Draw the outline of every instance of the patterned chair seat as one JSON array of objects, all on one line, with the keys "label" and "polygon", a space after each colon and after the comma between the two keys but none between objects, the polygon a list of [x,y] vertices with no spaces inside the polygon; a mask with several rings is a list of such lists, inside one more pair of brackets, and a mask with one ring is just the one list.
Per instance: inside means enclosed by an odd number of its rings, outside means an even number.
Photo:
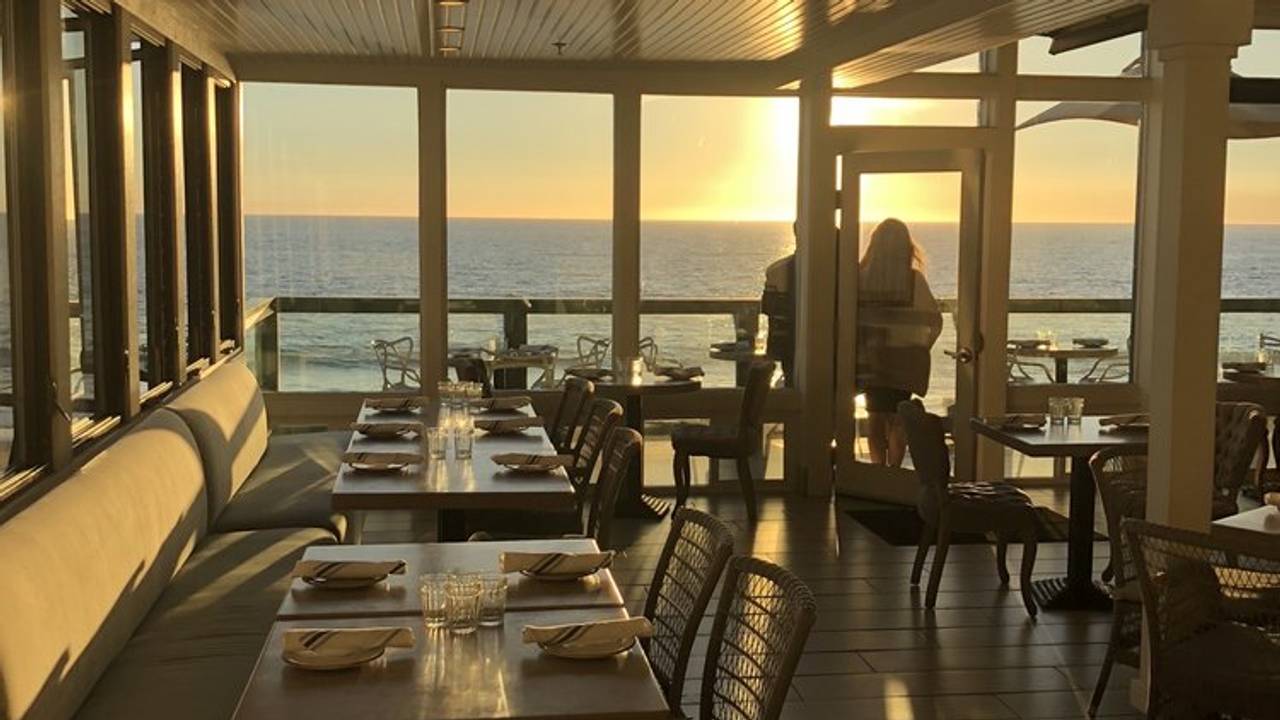
[{"label": "patterned chair seat", "polygon": [[674,450],[689,455],[719,458],[733,458],[750,449],[748,443],[744,442],[740,428],[733,426],[711,425],[680,425],[672,431],[671,439]]}]

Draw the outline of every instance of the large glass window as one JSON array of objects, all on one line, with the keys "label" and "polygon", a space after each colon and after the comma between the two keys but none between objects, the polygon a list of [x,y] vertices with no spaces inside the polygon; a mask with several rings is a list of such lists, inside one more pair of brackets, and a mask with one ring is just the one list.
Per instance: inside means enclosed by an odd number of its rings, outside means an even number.
[{"label": "large glass window", "polygon": [[[418,194],[417,99],[413,89],[245,83],[243,87],[243,191],[247,317],[259,303],[275,298],[278,311],[281,390],[380,390],[386,382],[417,386],[419,369],[418,268]],[[397,356],[374,352],[377,341],[396,343]],[[248,335],[273,328],[270,323],[245,329]],[[255,347],[271,347],[258,338]]]},{"label": "large glass window", "polygon": [[129,210],[135,227],[135,273],[137,289],[137,308],[138,352],[141,387],[144,391],[152,385],[148,349],[148,321],[146,257],[145,196],[145,147],[148,128],[144,120],[141,53],[144,41],[135,37],[131,43],[133,58],[131,65],[132,81],[132,134],[133,138],[132,159],[133,192],[131,198],[133,205]]},{"label": "large glass window", "polygon": [[494,378],[499,386],[553,385],[569,367],[608,363],[611,323],[606,302],[612,293],[612,98],[604,95],[453,90],[448,93],[448,228],[449,350],[452,358],[479,354],[504,369]]},{"label": "large glass window", "polygon": [[70,308],[70,342],[71,374],[68,379],[72,404],[68,409],[74,417],[92,417],[94,413],[94,350],[90,219],[91,213],[89,183],[91,153],[89,129],[86,54],[86,31],[82,14],[64,6],[62,10],[63,31],[62,35],[64,138],[67,207],[68,281]]},{"label": "large glass window", "polygon": [[[8,229],[8,208],[7,159],[5,144],[5,133],[0,132],[0,469],[8,467],[14,438],[15,418],[14,414],[13,351],[11,328],[11,304]],[[3,65],[5,37],[3,23],[0,23],[0,129],[6,125],[5,115],[12,101],[4,81],[7,69]],[[0,13],[8,9],[0,1]]]}]

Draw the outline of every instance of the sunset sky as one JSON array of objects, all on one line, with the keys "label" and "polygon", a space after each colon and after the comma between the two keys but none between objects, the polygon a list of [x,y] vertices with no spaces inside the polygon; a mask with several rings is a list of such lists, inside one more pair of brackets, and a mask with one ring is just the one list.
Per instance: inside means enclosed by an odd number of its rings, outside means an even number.
[{"label": "sunset sky", "polygon": [[[245,92],[245,208],[248,213],[416,216],[416,98],[412,89],[247,84]],[[451,91],[448,98],[449,209],[451,217],[608,218],[611,213],[611,100],[603,95]],[[794,99],[647,97],[643,101],[642,158],[642,216],[648,219],[701,220],[791,220],[795,203],[797,103]],[[1131,222],[1134,216],[1137,128],[1080,119],[1019,130],[1015,174],[1015,222]],[[1229,153],[1228,222],[1280,223],[1280,139],[1231,142]],[[973,125],[977,101],[877,100],[837,98],[832,117],[837,124]],[[1047,56],[1042,39],[1025,40],[1019,63],[1024,73],[1117,74],[1138,55],[1138,39],[1132,36],[1057,57]],[[899,176],[869,182],[867,212],[908,207],[916,221],[954,220],[953,182],[937,185],[928,179]],[[1234,64],[1237,74],[1280,76],[1280,32],[1260,33]],[[1018,120],[1030,118],[1053,103],[1021,103]],[[975,60],[949,62],[947,70],[975,70]]]}]

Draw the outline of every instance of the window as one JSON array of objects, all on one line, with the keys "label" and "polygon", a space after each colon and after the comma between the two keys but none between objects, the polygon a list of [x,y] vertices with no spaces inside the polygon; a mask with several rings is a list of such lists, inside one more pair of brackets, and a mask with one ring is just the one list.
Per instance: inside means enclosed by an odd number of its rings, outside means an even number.
[{"label": "window", "polygon": [[1050,54],[1051,39],[1040,36],[1030,37],[1019,41],[1018,64],[1019,75],[1032,75],[1116,76],[1141,55],[1141,35],[1136,33],[1057,54]]},{"label": "window", "polygon": [[[9,465],[14,436],[15,418],[14,408],[13,347],[11,328],[10,282],[7,167],[8,161],[5,145],[7,133],[0,132],[0,303],[0,360],[0,471]],[[7,39],[4,34],[3,21],[0,21],[0,131],[6,126],[5,114],[12,101],[5,86],[4,45]],[[0,1],[0,14],[8,9]]]},{"label": "window", "polygon": [[[413,344],[413,356],[404,358],[413,374],[408,384],[416,385],[419,345],[417,98],[413,89],[247,83],[242,86],[244,114],[243,175],[246,317],[262,302],[274,299],[280,312],[277,345],[253,333],[275,332],[272,322],[245,329],[255,349],[277,348],[282,391],[381,390],[384,386],[382,367],[371,343],[408,338]],[[385,379],[393,385],[401,380],[394,358]]]},{"label": "window", "polygon": [[449,349],[452,357],[478,353],[492,359],[494,353],[529,346],[523,354],[507,353],[502,362],[512,368],[495,375],[497,386],[550,385],[573,365],[609,364],[607,348],[612,336],[608,306],[612,277],[612,99],[606,95],[452,90],[448,95],[448,227]]},{"label": "window", "polygon": [[63,6],[62,11],[63,31],[62,36],[64,137],[67,209],[68,285],[70,308],[70,325],[69,329],[71,368],[69,383],[72,407],[64,408],[76,418],[94,417],[94,348],[91,251],[89,174],[92,157],[89,129],[85,30],[83,14]]},{"label": "window", "polygon": [[836,126],[853,125],[934,126],[974,127],[978,122],[978,99],[928,99],[833,96],[831,111],[831,123]]},{"label": "window", "polygon": [[140,387],[144,391],[151,387],[148,341],[147,268],[147,239],[145,217],[146,210],[145,149],[148,129],[143,110],[142,40],[135,37],[132,41],[133,60],[131,64],[132,82],[132,166],[134,187],[132,195],[133,207],[129,209],[135,223],[135,271],[137,290],[138,357],[140,365]]}]

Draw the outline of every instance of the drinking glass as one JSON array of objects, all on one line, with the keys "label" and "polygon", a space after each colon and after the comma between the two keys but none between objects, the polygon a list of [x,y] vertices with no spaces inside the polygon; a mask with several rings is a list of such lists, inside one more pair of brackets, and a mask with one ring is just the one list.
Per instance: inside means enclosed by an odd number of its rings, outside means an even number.
[{"label": "drinking glass", "polygon": [[504,619],[507,597],[507,578],[505,574],[494,572],[480,574],[479,619],[479,625],[491,627],[501,625]]},{"label": "drinking glass", "polygon": [[439,628],[444,627],[446,620],[446,587],[448,575],[434,573],[419,575],[419,588],[423,619],[426,627],[431,628]]},{"label": "drinking glass", "polygon": [[1081,397],[1073,397],[1065,399],[1067,403],[1067,423],[1074,425],[1081,425],[1084,412],[1085,399]]},{"label": "drinking glass", "polygon": [[448,442],[448,436],[446,428],[436,427],[431,427],[426,429],[426,434],[429,457],[437,460],[446,458]]},{"label": "drinking glass", "polygon": [[463,635],[474,633],[478,627],[481,584],[477,576],[470,574],[450,575],[446,583],[445,591],[446,597],[446,625],[453,634]]},{"label": "drinking glass", "polygon": [[1045,329],[1038,329],[1036,332],[1036,338],[1040,343],[1048,348],[1054,348],[1056,345],[1056,335],[1053,330]]},{"label": "drinking glass", "polygon": [[452,393],[453,382],[446,380],[437,381],[437,395],[442,405],[446,404],[449,397]]},{"label": "drinking glass", "polygon": [[1051,397],[1047,400],[1049,420],[1052,425],[1065,425],[1069,411],[1070,399],[1062,397]]},{"label": "drinking glass", "polygon": [[453,428],[454,448],[455,459],[464,460],[472,458],[475,430],[474,423],[469,416],[463,416],[455,420]]},{"label": "drinking glass", "polygon": [[466,390],[466,395],[471,413],[477,413],[480,411],[480,401],[483,396],[483,384],[476,382],[468,383]]}]

